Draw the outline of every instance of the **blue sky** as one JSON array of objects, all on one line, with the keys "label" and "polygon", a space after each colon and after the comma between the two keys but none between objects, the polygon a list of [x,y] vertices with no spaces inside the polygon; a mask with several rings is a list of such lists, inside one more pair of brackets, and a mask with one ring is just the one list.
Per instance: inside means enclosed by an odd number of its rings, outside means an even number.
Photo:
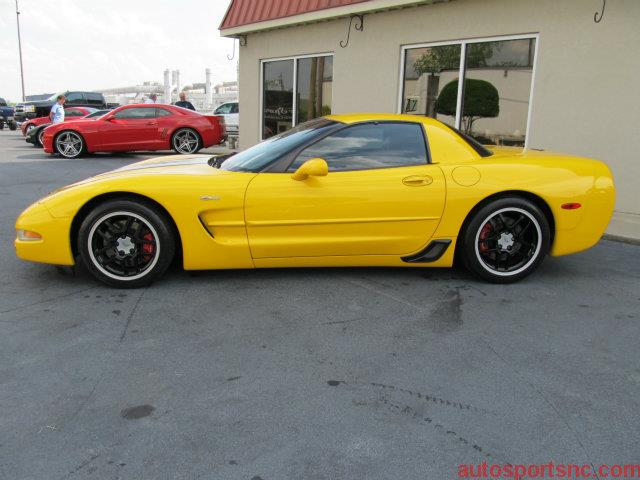
[{"label": "blue sky", "polygon": [[[180,69],[182,85],[204,81],[206,67],[212,68],[214,83],[236,79],[236,59],[230,62],[227,58],[233,51],[233,41],[219,36],[218,28],[229,2],[228,0],[182,0],[178,1],[152,0],[19,0],[26,94],[50,93],[71,89],[94,89],[133,85],[146,81],[162,82],[164,69]],[[20,100],[20,81],[14,0],[0,0],[0,96],[12,100]]]}]

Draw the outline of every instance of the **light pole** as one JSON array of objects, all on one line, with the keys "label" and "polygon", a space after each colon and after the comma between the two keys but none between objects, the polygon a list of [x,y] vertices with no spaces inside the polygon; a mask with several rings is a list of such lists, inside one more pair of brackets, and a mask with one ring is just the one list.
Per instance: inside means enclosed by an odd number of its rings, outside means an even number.
[{"label": "light pole", "polygon": [[22,57],[21,41],[20,30],[20,22],[19,17],[20,13],[18,5],[18,0],[15,0],[16,10],[17,27],[18,39],[19,52],[20,68],[21,79],[22,95],[22,102],[26,101],[25,93],[24,80],[23,62]]}]

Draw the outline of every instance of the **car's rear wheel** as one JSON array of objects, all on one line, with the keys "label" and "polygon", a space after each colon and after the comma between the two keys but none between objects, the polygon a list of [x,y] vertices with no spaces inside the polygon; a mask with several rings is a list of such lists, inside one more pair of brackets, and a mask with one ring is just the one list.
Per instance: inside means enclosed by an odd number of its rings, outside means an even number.
[{"label": "car's rear wheel", "polygon": [[68,130],[60,133],[55,137],[54,142],[56,151],[66,158],[73,159],[79,157],[83,152],[85,148],[85,145],[83,137],[75,131]]},{"label": "car's rear wheel", "polygon": [[184,154],[191,154],[195,153],[202,148],[202,143],[199,134],[191,128],[180,128],[172,135],[172,147],[177,153]]},{"label": "car's rear wheel", "polygon": [[164,273],[171,263],[176,251],[176,241],[172,226],[163,213],[152,205],[128,200],[113,200],[100,205],[88,214],[80,226],[78,238],[78,251],[83,262],[91,274],[99,280],[109,285],[122,288],[135,288],[147,285],[157,279]]},{"label": "car's rear wheel", "polygon": [[44,128],[38,132],[38,133],[36,142],[34,142],[34,146],[37,147],[43,147]]},{"label": "car's rear wheel", "polygon": [[504,197],[496,200],[480,208],[471,219],[462,235],[462,248],[460,252],[467,268],[480,277],[495,283],[509,283],[522,279],[536,269],[549,251],[551,236],[549,222],[540,208],[530,201],[520,197]]}]

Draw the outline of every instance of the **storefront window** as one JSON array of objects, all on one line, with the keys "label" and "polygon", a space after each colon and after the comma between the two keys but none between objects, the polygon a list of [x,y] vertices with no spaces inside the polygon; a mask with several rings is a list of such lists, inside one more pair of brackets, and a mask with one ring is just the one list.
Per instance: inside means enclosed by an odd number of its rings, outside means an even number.
[{"label": "storefront window", "polygon": [[535,45],[535,39],[514,40],[478,43],[468,43],[466,50],[465,77],[460,129],[484,144],[493,144],[519,146],[524,146],[527,124]]},{"label": "storefront window", "polygon": [[296,123],[307,121],[320,116],[331,114],[332,94],[333,59],[331,56],[321,57],[304,58],[297,60],[297,110]]},{"label": "storefront window", "polygon": [[288,130],[299,123],[331,113],[332,97],[333,56],[316,56],[263,62],[263,87],[262,138],[265,139]]},{"label": "storefront window", "polygon": [[405,57],[403,98],[402,113],[423,115],[436,119],[455,127],[455,103],[453,112],[449,111],[438,110],[436,103],[444,86],[458,79],[460,65],[461,45],[446,45],[442,46],[407,49]]},{"label": "storefront window", "polygon": [[[485,144],[521,146],[525,145],[535,51],[536,38],[518,38],[498,41],[463,41],[445,45],[418,47],[407,47],[404,51],[404,73],[401,112],[429,116],[455,127]],[[462,68],[464,75],[463,86],[459,86],[459,73]]]},{"label": "storefront window", "polygon": [[291,128],[293,124],[293,72],[294,64],[293,60],[283,60],[279,61],[265,62],[263,65],[263,138],[268,138],[272,136],[283,132]]}]

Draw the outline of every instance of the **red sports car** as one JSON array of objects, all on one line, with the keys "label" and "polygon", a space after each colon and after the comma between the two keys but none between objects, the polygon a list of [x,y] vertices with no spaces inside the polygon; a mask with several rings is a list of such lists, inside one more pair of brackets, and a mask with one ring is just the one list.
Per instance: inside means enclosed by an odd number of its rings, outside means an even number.
[{"label": "red sports car", "polygon": [[58,153],[67,158],[76,158],[86,152],[147,151],[172,149],[181,154],[192,154],[203,148],[219,144],[226,139],[224,119],[218,116],[208,116],[186,109],[170,105],[144,104],[135,104],[119,107],[95,120],[79,120],[70,124],[65,122],[49,126],[44,131],[42,140],[45,153]]},{"label": "red sports car", "polygon": [[[73,121],[78,120],[98,110],[90,107],[67,107],[65,110],[65,121]],[[23,135],[25,135],[36,127],[43,124],[50,123],[50,119],[47,115],[46,117],[40,117],[34,118],[22,123],[20,127]]]}]

